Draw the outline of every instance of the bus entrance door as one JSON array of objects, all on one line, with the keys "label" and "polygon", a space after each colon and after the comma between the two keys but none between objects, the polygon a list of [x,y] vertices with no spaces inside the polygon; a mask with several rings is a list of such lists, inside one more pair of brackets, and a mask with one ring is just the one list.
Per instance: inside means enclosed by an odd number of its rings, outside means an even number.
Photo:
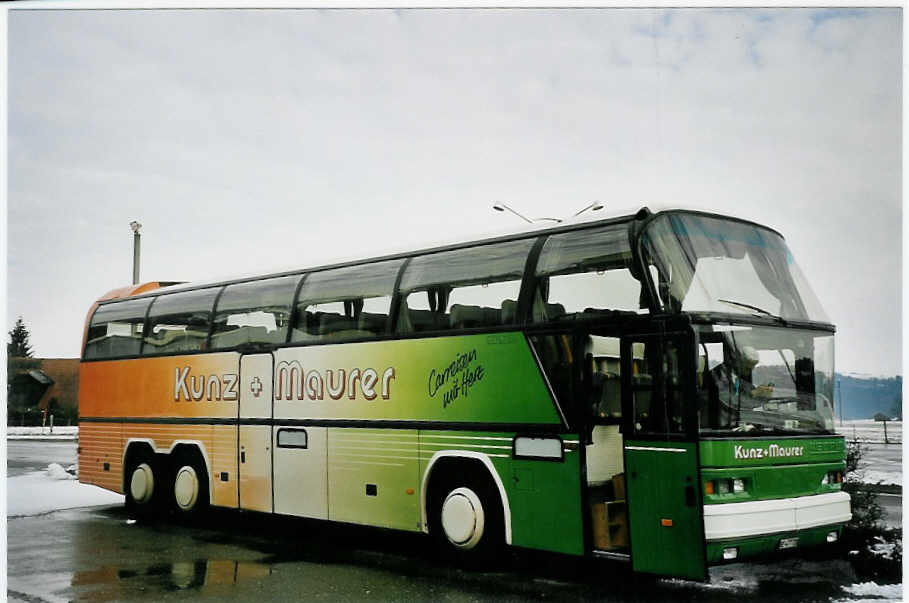
[{"label": "bus entrance door", "polygon": [[624,449],[632,566],[635,571],[698,580],[706,580],[703,525],[699,488],[696,440],[688,437],[691,409],[684,401],[690,400],[686,364],[686,334],[675,336],[623,338],[622,343],[622,378]]},{"label": "bus entrance door", "polygon": [[238,480],[240,508],[257,511],[272,512],[272,477],[271,424],[272,412],[273,356],[271,353],[243,355],[240,362],[240,399],[238,415],[239,444],[238,449]]}]

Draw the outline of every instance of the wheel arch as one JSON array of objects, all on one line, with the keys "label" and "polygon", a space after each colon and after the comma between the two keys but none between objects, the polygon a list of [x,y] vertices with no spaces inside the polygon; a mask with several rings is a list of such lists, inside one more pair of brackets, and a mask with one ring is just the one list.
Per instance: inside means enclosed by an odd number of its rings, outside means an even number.
[{"label": "wheel arch", "polygon": [[422,531],[428,534],[428,521],[427,494],[433,471],[437,468],[439,460],[444,460],[480,462],[484,466],[497,488],[502,506],[506,544],[512,545],[512,536],[511,515],[509,501],[503,482],[488,455],[479,452],[458,450],[444,450],[435,452],[426,465],[421,483],[420,502]]}]

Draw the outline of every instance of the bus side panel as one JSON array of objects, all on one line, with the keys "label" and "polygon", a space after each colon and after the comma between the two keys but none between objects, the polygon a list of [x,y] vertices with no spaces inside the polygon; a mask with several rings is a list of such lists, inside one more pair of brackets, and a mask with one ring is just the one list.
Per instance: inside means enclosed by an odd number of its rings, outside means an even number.
[{"label": "bus side panel", "polygon": [[570,554],[580,555],[584,553],[579,453],[575,450],[564,450],[564,461],[514,459],[511,464],[511,471],[507,481],[512,513],[513,545],[518,546]]},{"label": "bus side panel", "polygon": [[[157,357],[105,361],[83,362],[80,367],[80,479],[122,493],[123,453],[129,439],[150,440],[158,453],[168,453],[176,441],[199,442],[208,465],[212,503],[218,506],[237,507],[237,449],[235,424],[224,424],[225,420],[236,420],[237,412],[239,355],[234,352],[212,354]],[[118,419],[130,420],[128,424],[118,423]]]},{"label": "bus side panel", "polygon": [[461,423],[561,425],[560,417],[525,339],[519,332],[475,335],[286,348],[275,351],[274,417],[279,418],[300,417],[331,420],[399,420]]},{"label": "bus side panel", "polygon": [[[563,460],[542,460],[513,458],[514,433],[461,431],[420,431],[420,473],[422,477],[434,456],[465,461],[484,457],[490,461],[505,491],[512,530],[512,545],[542,550],[572,554],[583,554],[583,534],[580,495],[580,468],[576,436],[567,437],[575,442],[575,446],[564,446]],[[427,514],[432,513],[434,509],[427,509]]]},{"label": "bus side panel", "polygon": [[120,423],[80,423],[78,449],[79,482],[96,485],[122,494],[122,468],[123,452],[122,429]]},{"label": "bus side panel", "polygon": [[415,531],[420,530],[419,463],[416,430],[332,428],[328,430],[328,487],[330,520]]},{"label": "bus side panel", "polygon": [[131,418],[194,419],[201,424],[210,418],[226,419],[237,417],[239,355],[233,352],[90,362],[82,362],[80,369],[80,383],[79,406],[80,417]]}]

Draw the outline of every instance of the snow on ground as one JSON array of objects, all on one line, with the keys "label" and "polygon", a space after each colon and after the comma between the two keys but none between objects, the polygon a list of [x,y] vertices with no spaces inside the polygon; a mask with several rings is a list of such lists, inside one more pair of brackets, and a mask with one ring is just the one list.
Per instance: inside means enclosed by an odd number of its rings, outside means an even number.
[{"label": "snow on ground", "polygon": [[57,463],[50,464],[47,470],[20,476],[8,477],[6,482],[7,490],[7,514],[9,518],[37,515],[59,510],[81,507],[104,505],[123,504],[124,496],[100,488],[96,486],[79,483],[74,476]]},{"label": "snow on ground", "polygon": [[901,472],[873,470],[865,468],[861,470],[861,477],[852,477],[856,474],[851,474],[847,477],[847,481],[856,481],[865,484],[897,485],[902,487],[902,476]]},{"label": "snow on ground", "polygon": [[834,603],[843,603],[847,602],[852,603],[877,601],[902,601],[902,584],[891,584],[879,585],[874,582],[866,582],[843,587],[843,590],[854,598],[837,599]]},{"label": "snow on ground", "polygon": [[[845,436],[848,441],[858,440],[865,442],[876,442],[883,443],[885,440],[884,423],[870,419],[863,419],[861,420],[835,421],[835,428],[836,432]],[[887,441],[892,442],[901,442],[903,430],[902,421],[888,421],[886,429]]]},{"label": "snow on ground", "polygon": [[875,556],[882,557],[886,559],[893,559],[893,556],[896,551],[896,542],[886,542],[881,536],[875,536],[875,544],[871,545],[870,550]]},{"label": "snow on ground", "polygon": [[52,433],[48,426],[43,427],[37,426],[24,427],[14,426],[6,426],[7,439],[49,439],[72,440],[78,436],[78,426],[54,426]]}]

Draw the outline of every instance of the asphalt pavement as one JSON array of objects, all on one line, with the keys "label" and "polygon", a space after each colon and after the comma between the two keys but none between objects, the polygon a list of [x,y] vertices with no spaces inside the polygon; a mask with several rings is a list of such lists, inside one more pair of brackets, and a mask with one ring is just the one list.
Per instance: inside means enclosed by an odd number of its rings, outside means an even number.
[{"label": "asphalt pavement", "polygon": [[631,576],[624,565],[525,552],[506,554],[492,565],[477,569],[459,568],[433,554],[427,537],[255,514],[216,511],[192,527],[169,522],[148,524],[131,520],[120,506],[62,511],[43,516],[15,518],[8,523],[8,593],[10,600],[34,603],[65,601],[277,600],[380,601],[470,601],[498,599],[513,601],[565,600],[628,601],[727,601],[745,596],[758,601],[792,601],[825,600],[843,594],[839,587],[856,581],[850,565],[844,559],[791,557],[766,564],[736,564],[711,569],[709,584]]},{"label": "asphalt pavement", "polygon": [[51,463],[59,463],[64,469],[77,462],[77,442],[71,441],[7,440],[7,476],[16,476],[43,470]]},{"label": "asphalt pavement", "polygon": [[[801,601],[843,598],[841,587],[857,581],[850,564],[832,551],[805,551],[767,563],[734,564],[711,568],[709,583],[654,579],[630,574],[627,565],[526,551],[508,551],[493,564],[478,568],[463,568],[435,554],[429,540],[424,535],[216,509],[190,526],[169,520],[147,523],[129,519],[121,505],[61,511],[40,516],[15,518],[8,520],[8,595],[10,600],[37,603],[58,601],[181,600],[323,600],[470,601],[496,599],[514,601],[565,600],[730,601],[746,596],[756,601]],[[75,444],[9,442],[10,474],[45,467],[49,461],[66,466],[69,454],[75,455]]]}]

